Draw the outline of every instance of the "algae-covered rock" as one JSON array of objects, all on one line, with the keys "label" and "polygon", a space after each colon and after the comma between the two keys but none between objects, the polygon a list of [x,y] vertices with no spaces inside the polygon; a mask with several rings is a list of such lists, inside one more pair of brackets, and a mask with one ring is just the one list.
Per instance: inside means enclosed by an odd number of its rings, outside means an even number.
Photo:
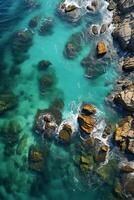
[{"label": "algae-covered rock", "polygon": [[88,172],[88,171],[93,169],[93,163],[94,165],[93,158],[93,157],[89,155],[84,155],[80,156],[80,169],[84,172]]},{"label": "algae-covered rock", "polygon": [[115,178],[115,177],[118,172],[117,161],[115,160],[109,160],[109,162],[107,164],[103,165],[98,168],[97,173],[102,180],[103,181],[108,184],[111,185],[113,185]]},{"label": "algae-covered rock", "polygon": [[16,106],[17,104],[17,98],[14,93],[10,92],[11,93],[6,93],[0,94],[0,114],[3,114],[9,110],[10,110]]},{"label": "algae-covered rock", "polygon": [[3,140],[5,144],[13,146],[18,143],[20,137],[20,133],[22,130],[22,126],[20,122],[16,120],[12,120],[5,122],[2,127],[0,131],[2,133],[0,134],[3,139]]},{"label": "algae-covered rock", "polygon": [[44,160],[46,155],[44,150],[43,152],[43,149],[36,145],[31,145],[29,151],[28,159],[29,163],[29,168],[34,171],[39,172],[43,172],[44,168]]},{"label": "algae-covered rock", "polygon": [[70,125],[66,123],[66,125],[65,123],[59,133],[59,139],[63,142],[67,143],[70,142],[72,134],[72,129],[71,125]]}]

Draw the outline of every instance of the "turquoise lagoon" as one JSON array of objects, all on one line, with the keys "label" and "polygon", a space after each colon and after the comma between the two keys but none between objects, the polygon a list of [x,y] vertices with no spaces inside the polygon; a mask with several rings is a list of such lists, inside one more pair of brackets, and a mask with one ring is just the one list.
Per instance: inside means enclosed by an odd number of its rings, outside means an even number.
[{"label": "turquoise lagoon", "polygon": [[[25,14],[24,10],[18,10],[17,15],[22,15],[21,19],[4,32],[1,37],[1,43],[7,40],[13,32],[18,30],[27,29],[29,21],[34,16],[39,15],[42,19],[45,17],[52,17],[54,20],[53,34],[42,36],[38,34],[38,28],[33,29],[33,43],[28,52],[29,58],[24,62],[18,66],[22,70],[20,74],[10,77],[10,81],[11,87],[14,92],[19,98],[18,107],[9,112],[3,117],[2,115],[0,124],[11,119],[18,119],[21,123],[23,127],[23,134],[25,133],[27,137],[27,142],[21,155],[14,154],[10,157],[5,158],[3,154],[4,145],[1,141],[1,148],[0,157],[1,161],[0,172],[0,178],[5,181],[0,181],[0,199],[10,200],[34,200],[38,199],[43,200],[55,200],[59,199],[64,200],[73,200],[77,199],[90,200],[98,200],[113,199],[110,188],[106,185],[101,185],[97,177],[92,178],[92,174],[85,178],[80,175],[78,169],[73,165],[74,155],[76,150],[72,144],[68,147],[57,145],[53,142],[48,143],[49,151],[49,157],[46,164],[47,166],[47,171],[44,178],[40,174],[36,174],[29,171],[27,167],[27,158],[29,146],[37,142],[32,131],[35,117],[37,110],[47,108],[52,101],[58,97],[63,99],[65,104],[63,112],[63,119],[66,119],[71,116],[73,118],[77,112],[79,105],[83,102],[89,102],[95,105],[98,109],[102,118],[106,118],[108,120],[115,120],[116,114],[105,104],[105,99],[113,88],[117,75],[116,67],[117,63],[116,57],[111,57],[107,63],[106,72],[94,79],[90,79],[86,78],[84,69],[80,64],[81,60],[85,57],[90,54],[94,56],[96,42],[104,38],[110,43],[110,50],[114,51],[111,34],[109,31],[105,36],[91,37],[84,39],[83,40],[82,50],[76,58],[72,60],[67,59],[64,55],[64,47],[72,34],[80,32],[84,34],[88,23],[93,24],[97,23],[100,24],[104,21],[105,12],[101,11],[96,15],[87,15],[83,17],[80,24],[70,24],[59,17],[56,12],[57,7],[60,0],[41,0],[41,7],[37,9],[29,9]],[[39,61],[44,59],[53,62],[49,70],[55,73],[56,77],[56,84],[52,91],[48,92],[47,96],[42,96],[39,89],[39,79],[44,72],[38,70],[37,65]],[[8,64],[7,73],[13,65],[12,56],[7,42],[5,49],[4,60]],[[8,17],[13,17],[15,9],[21,8],[22,1],[20,0],[16,2],[12,1]],[[8,6],[1,2],[1,6]]]}]

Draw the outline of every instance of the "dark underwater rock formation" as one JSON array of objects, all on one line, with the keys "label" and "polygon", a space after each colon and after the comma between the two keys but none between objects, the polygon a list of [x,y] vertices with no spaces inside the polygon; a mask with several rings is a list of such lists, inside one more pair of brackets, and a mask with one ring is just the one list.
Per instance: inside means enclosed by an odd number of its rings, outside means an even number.
[{"label": "dark underwater rock formation", "polygon": [[49,35],[53,33],[54,21],[51,17],[47,17],[49,18],[45,18],[41,24],[40,28],[39,29],[39,33],[40,35],[44,35],[48,34]]},{"label": "dark underwater rock formation", "polygon": [[30,28],[34,28],[37,27],[39,22],[40,18],[39,16],[36,16],[32,18],[29,22],[29,26]]},{"label": "dark underwater rock formation", "polygon": [[44,70],[48,69],[49,66],[53,64],[49,61],[47,60],[42,60],[38,63],[38,67],[40,70]]},{"label": "dark underwater rock formation", "polygon": [[22,30],[17,32],[12,36],[11,40],[11,44],[10,44],[13,57],[14,62],[17,64],[23,63],[28,57],[27,52],[31,46],[32,45],[33,37],[33,33],[29,30]]},{"label": "dark underwater rock formation", "polygon": [[77,57],[82,48],[82,37],[81,33],[75,33],[77,34],[73,34],[70,38],[65,47],[64,52],[65,56],[69,59],[73,59]]},{"label": "dark underwater rock formation", "polygon": [[0,114],[3,114],[8,111],[14,108],[17,104],[18,103],[17,98],[14,93],[10,92],[8,93],[4,93],[0,94]]}]

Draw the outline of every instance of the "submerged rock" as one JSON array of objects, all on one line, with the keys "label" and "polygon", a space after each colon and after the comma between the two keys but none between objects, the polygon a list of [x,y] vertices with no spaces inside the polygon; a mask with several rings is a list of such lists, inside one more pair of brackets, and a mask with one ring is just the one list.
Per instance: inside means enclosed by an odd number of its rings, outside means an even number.
[{"label": "submerged rock", "polygon": [[85,76],[90,79],[92,79],[96,78],[100,76],[106,72],[107,64],[108,63],[104,61],[99,59],[94,60],[93,57],[92,59],[90,55],[82,59],[81,64],[85,69],[86,76],[85,74]]},{"label": "submerged rock", "polygon": [[44,92],[48,89],[55,85],[55,77],[53,75],[49,74],[46,74],[42,76],[40,80],[40,87],[41,91],[45,91]]},{"label": "submerged rock", "polygon": [[10,146],[13,146],[17,144],[19,140],[21,131],[22,131],[22,127],[20,122],[16,120],[12,120],[5,122],[2,127],[0,131],[1,133],[1,135],[0,135],[3,139],[4,143],[8,146],[6,147]]},{"label": "submerged rock", "polygon": [[8,111],[12,109],[16,106],[18,102],[17,101],[17,97],[13,94],[15,93],[10,92],[12,93],[6,93],[0,94],[0,114],[3,114]]},{"label": "submerged rock", "polygon": [[59,133],[59,138],[61,141],[66,143],[70,142],[72,134],[72,129],[71,125],[67,124],[63,124],[63,126]]},{"label": "submerged rock", "polygon": [[42,23],[40,27],[39,32],[41,35],[52,34],[53,33],[54,21],[51,17],[47,18],[42,22]]},{"label": "submerged rock", "polygon": [[30,150],[29,148],[29,153],[28,157],[29,167],[30,169],[35,171],[38,172],[43,172],[44,168],[44,163],[45,165],[44,160],[45,154],[41,148],[35,145],[31,145]]},{"label": "submerged rock", "polygon": [[40,70],[44,70],[48,69],[49,66],[53,64],[49,61],[47,60],[42,60],[38,63],[38,67]]},{"label": "submerged rock", "polygon": [[25,4],[28,9],[32,9],[39,8],[41,5],[39,1],[37,0],[24,0]]},{"label": "submerged rock", "polygon": [[115,140],[119,145],[121,149],[127,151],[131,153],[134,153],[134,144],[133,146],[134,142],[134,118],[130,116],[128,116],[128,117],[122,120],[118,125],[115,131]]},{"label": "submerged rock", "polygon": [[99,149],[99,151],[98,151],[96,156],[95,159],[97,162],[105,162],[107,154],[109,150],[109,146],[105,144],[102,144]]},{"label": "submerged rock", "polygon": [[98,56],[102,56],[106,54],[108,50],[107,51],[107,47],[105,43],[106,42],[101,41],[99,43],[98,41],[97,48],[97,54]]},{"label": "submerged rock", "polygon": [[80,156],[80,167],[81,171],[85,173],[88,172],[88,171],[93,169],[93,166],[94,164],[92,156],[87,155],[84,155]]},{"label": "submerged rock", "polygon": [[36,16],[32,18],[29,22],[29,26],[30,28],[34,28],[38,26],[38,21],[39,23],[40,17],[38,16]]},{"label": "submerged rock", "polygon": [[73,34],[67,43],[65,47],[64,52],[65,56],[70,59],[73,59],[77,57],[82,48],[82,37],[81,33],[76,33],[78,34]]},{"label": "submerged rock", "polygon": [[22,63],[23,62],[28,58],[27,54],[26,54],[29,48],[31,47],[33,39],[33,35],[32,31],[27,29],[28,30],[23,30],[19,31],[14,34],[13,35],[11,39],[11,44],[10,44],[13,57],[14,62],[18,64]]}]

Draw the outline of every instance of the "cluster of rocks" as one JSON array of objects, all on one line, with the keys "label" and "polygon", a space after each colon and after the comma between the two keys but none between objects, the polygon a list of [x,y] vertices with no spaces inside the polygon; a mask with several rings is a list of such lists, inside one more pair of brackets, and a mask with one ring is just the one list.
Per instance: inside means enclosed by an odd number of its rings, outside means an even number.
[{"label": "cluster of rocks", "polygon": [[61,2],[58,8],[58,12],[60,15],[61,16],[66,20],[70,22],[71,22],[75,23],[79,21],[83,15],[83,9],[85,14],[89,12],[90,13],[94,13],[98,10],[100,6],[98,1],[96,0],[91,1],[88,5],[85,5],[81,3],[80,4],[79,6],[77,3],[69,3],[65,0],[63,2],[62,0],[62,4]]},{"label": "cluster of rocks", "polygon": [[23,63],[28,57],[27,52],[31,46],[32,44],[33,39],[33,35],[32,31],[31,31],[27,29],[28,30],[17,31],[19,32],[14,33],[11,39],[11,43],[10,44],[13,57],[14,62],[17,64]]}]

